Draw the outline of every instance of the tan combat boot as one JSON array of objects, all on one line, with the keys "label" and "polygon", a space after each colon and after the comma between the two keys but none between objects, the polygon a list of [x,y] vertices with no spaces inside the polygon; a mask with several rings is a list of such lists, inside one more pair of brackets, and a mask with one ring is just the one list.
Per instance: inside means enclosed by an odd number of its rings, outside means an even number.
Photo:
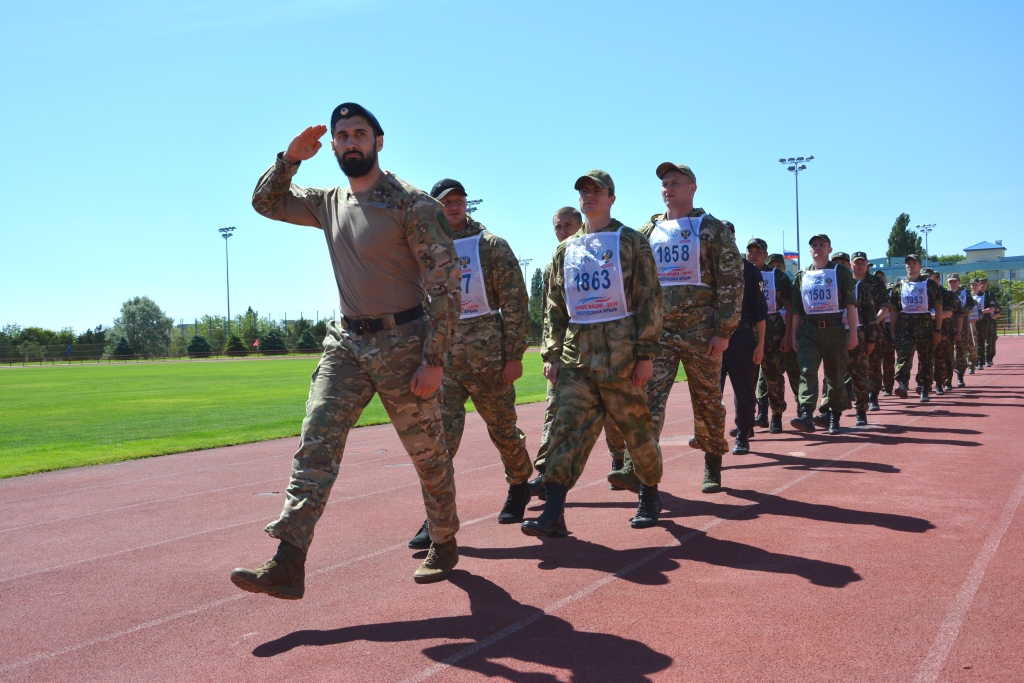
[{"label": "tan combat boot", "polygon": [[429,583],[438,582],[446,579],[451,571],[457,564],[459,560],[457,541],[453,538],[444,543],[432,542],[426,558],[414,574],[414,581],[418,583]]},{"label": "tan combat boot", "polygon": [[243,590],[255,593],[264,593],[277,598],[294,600],[301,599],[304,594],[304,583],[306,552],[282,540],[274,556],[255,569],[237,568],[231,572],[231,582]]}]

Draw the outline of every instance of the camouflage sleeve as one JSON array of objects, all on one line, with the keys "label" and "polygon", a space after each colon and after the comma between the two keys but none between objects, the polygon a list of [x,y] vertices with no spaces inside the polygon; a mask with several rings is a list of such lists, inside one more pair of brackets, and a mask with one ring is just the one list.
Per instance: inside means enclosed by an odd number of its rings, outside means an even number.
[{"label": "camouflage sleeve", "polygon": [[291,184],[291,179],[299,169],[299,163],[293,164],[284,161],[280,153],[275,163],[260,179],[253,193],[252,204],[257,213],[267,218],[300,225],[322,228],[320,210],[324,202],[325,190],[304,188]]},{"label": "camouflage sleeve", "polygon": [[660,341],[663,319],[663,298],[657,268],[649,242],[641,233],[631,230],[631,267],[630,290],[627,294],[629,305],[635,316],[637,335],[636,355],[652,359],[663,355]]},{"label": "camouflage sleeve", "polygon": [[507,241],[486,231],[483,236],[487,239],[490,252],[491,264],[488,288],[488,297],[494,302],[501,313],[503,334],[503,349],[505,361],[521,361],[526,349],[530,325],[529,314],[529,298],[524,278],[518,262]]},{"label": "camouflage sleeve", "polygon": [[549,319],[548,321],[547,306],[548,294],[551,281],[551,271],[552,265],[549,261],[544,267],[542,277],[542,289],[541,304],[542,322],[541,327],[542,341],[547,338]]},{"label": "camouflage sleeve", "polygon": [[805,311],[800,291],[802,284],[802,279],[803,271],[801,271],[796,274],[791,291],[792,295],[790,311],[795,314],[804,315]]},{"label": "camouflage sleeve", "polygon": [[864,326],[865,336],[866,343],[875,343],[878,339],[881,330],[875,320],[875,316],[877,312],[877,308],[875,304],[875,296],[871,286],[863,286],[863,295],[861,305],[858,311],[859,323]]},{"label": "camouflage sleeve", "polygon": [[715,336],[728,339],[740,324],[743,289],[743,272],[742,259],[732,233],[723,223],[722,229],[718,231],[716,242],[717,257],[713,265],[716,270],[716,305],[717,315]]},{"label": "camouflage sleeve", "polygon": [[418,262],[425,289],[428,296],[427,311],[429,322],[428,332],[423,345],[423,365],[434,367],[443,366],[461,313],[461,273],[450,227],[438,203],[425,194],[414,195],[411,205],[406,208],[405,230],[407,241],[414,257]]},{"label": "camouflage sleeve", "polygon": [[929,279],[926,286],[928,299],[928,304],[931,309],[935,309],[937,307],[943,307],[944,302],[940,287],[933,281]]},{"label": "camouflage sleeve", "polygon": [[774,275],[775,273],[776,296],[779,307],[784,307],[788,308],[791,304],[793,291],[792,283],[787,275],[781,271],[775,268]]},{"label": "camouflage sleeve", "polygon": [[895,284],[890,288],[887,302],[891,310],[894,310],[898,312],[902,312],[901,289],[899,285]]},{"label": "camouflage sleeve", "polygon": [[841,306],[853,305],[858,306],[856,290],[856,282],[852,272],[842,267],[836,269]]},{"label": "camouflage sleeve", "polygon": [[549,287],[546,300],[546,308],[548,324],[546,329],[542,355],[545,362],[555,363],[559,361],[562,355],[563,344],[569,320],[567,308],[564,296],[564,276],[563,265],[565,248],[563,243],[556,250],[550,265],[550,274]]},{"label": "camouflage sleeve", "polygon": [[949,296],[950,303],[954,316],[961,316],[965,313],[965,309],[961,303],[958,295],[950,291]]}]

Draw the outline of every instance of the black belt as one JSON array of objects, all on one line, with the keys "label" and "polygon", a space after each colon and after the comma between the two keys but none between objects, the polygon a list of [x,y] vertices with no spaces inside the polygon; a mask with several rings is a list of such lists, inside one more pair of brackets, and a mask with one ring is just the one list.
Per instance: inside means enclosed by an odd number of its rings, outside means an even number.
[{"label": "black belt", "polygon": [[842,326],[843,322],[841,318],[825,320],[804,320],[804,324],[821,329]]},{"label": "black belt", "polygon": [[355,319],[342,315],[342,324],[345,329],[356,334],[370,334],[411,322],[423,316],[424,310],[421,304],[413,308],[393,314],[389,314],[380,318],[365,318]]}]

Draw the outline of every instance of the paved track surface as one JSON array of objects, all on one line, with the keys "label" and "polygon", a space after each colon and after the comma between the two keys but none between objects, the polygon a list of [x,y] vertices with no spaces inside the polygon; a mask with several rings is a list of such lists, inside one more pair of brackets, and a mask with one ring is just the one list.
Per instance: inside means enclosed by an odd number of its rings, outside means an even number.
[{"label": "paved track surface", "polygon": [[[750,456],[727,456],[722,494],[700,494],[702,457],[685,446],[693,425],[685,383],[674,390],[663,440],[666,511],[658,528],[633,531],[627,522],[636,505],[634,494],[607,490],[608,457],[600,444],[567,507],[568,540],[538,540],[495,522],[506,491],[500,464],[478,416],[471,415],[456,463],[462,560],[448,583],[420,586],[410,576],[424,555],[405,548],[424,516],[416,477],[390,425],[353,430],[339,478],[309,557],[306,599],[288,602],[242,592],[227,580],[233,566],[258,566],[276,546],[260,529],[279,513],[295,440],[290,439],[30,476],[0,482],[0,681],[513,681],[525,683],[564,681],[1021,681],[1024,677],[1024,625],[1020,619],[1024,578],[1024,465],[1020,429],[1024,416],[1024,338],[1002,338],[996,367],[967,377],[969,386],[922,407],[916,400],[883,399],[868,428],[850,428],[841,436],[757,433]],[[543,405],[521,408],[521,422],[536,447]]]}]

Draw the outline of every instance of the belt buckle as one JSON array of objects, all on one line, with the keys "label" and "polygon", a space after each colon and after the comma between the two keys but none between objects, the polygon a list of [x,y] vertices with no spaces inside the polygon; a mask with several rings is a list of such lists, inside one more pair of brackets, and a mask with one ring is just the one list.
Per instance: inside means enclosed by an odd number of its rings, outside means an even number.
[{"label": "belt buckle", "polygon": [[827,327],[827,321],[816,321],[817,326],[819,329],[823,329]]},{"label": "belt buckle", "polygon": [[371,330],[370,329],[369,321],[365,319],[357,319],[353,327],[356,334],[362,335],[369,334]]}]

